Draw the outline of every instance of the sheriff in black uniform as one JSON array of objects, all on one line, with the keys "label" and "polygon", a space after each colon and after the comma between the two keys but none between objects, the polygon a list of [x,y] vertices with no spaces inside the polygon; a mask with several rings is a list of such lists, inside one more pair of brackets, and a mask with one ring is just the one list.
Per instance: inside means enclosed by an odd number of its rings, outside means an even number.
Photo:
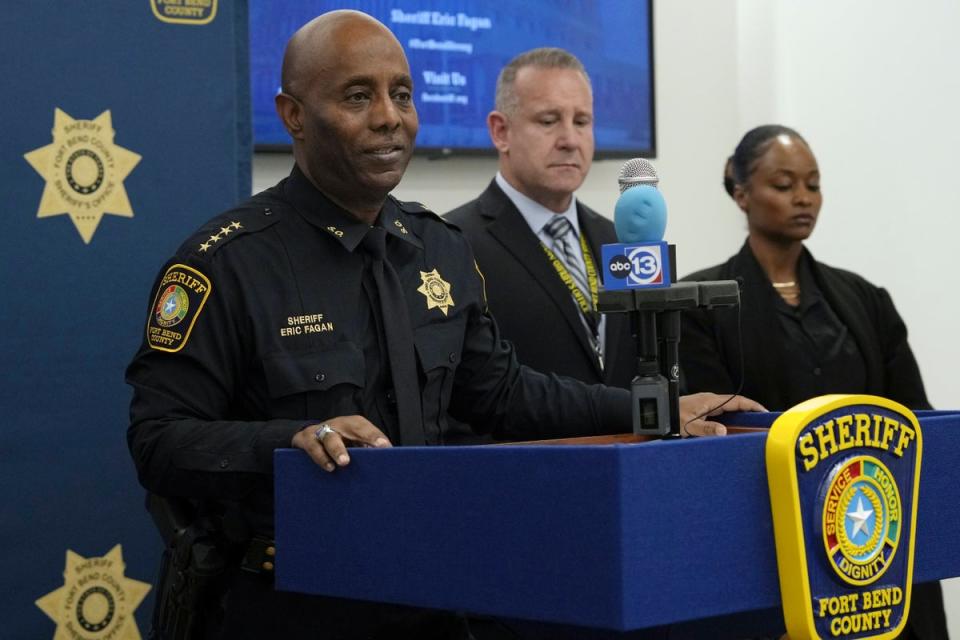
[{"label": "sheriff in black uniform", "polygon": [[[275,448],[300,447],[328,472],[350,463],[346,445],[388,447],[392,443],[443,444],[447,413],[491,431],[526,438],[630,431],[629,393],[539,374],[519,365],[486,309],[482,280],[463,235],[418,204],[401,203],[388,196],[406,170],[417,129],[409,69],[400,44],[382,24],[358,12],[337,10],[301,27],[287,46],[277,110],[294,141],[295,169],[286,180],[204,225],[161,270],[150,305],[144,342],[126,373],[134,391],[128,440],[143,486],[157,495],[187,499],[201,511],[218,514],[236,537],[273,534],[272,455]],[[223,597],[209,608],[209,638],[467,637],[461,620],[450,614],[276,592],[268,579],[229,567]],[[710,393],[684,399],[683,407],[691,417],[719,402]],[[698,419],[687,430],[699,434],[722,432],[722,425]],[[758,405],[738,398],[726,410],[752,410]],[[397,373],[405,361],[412,375]]]}]

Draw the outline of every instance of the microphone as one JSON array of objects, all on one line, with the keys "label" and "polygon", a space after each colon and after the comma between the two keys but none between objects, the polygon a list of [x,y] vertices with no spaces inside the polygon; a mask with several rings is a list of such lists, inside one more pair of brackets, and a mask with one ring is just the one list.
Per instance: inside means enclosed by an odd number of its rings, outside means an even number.
[{"label": "microphone", "polygon": [[667,208],[662,194],[657,187],[659,180],[656,170],[648,160],[636,158],[626,162],[621,169],[618,181],[621,193],[616,203],[614,213],[614,224],[618,245],[603,245],[604,285],[608,290],[658,287],[666,287],[670,285],[671,272],[668,246],[662,240],[666,225]]},{"label": "microphone", "polygon": [[627,313],[635,343],[635,376],[630,384],[634,434],[679,437],[681,430],[679,408],[679,363],[680,317],[682,310],[700,307],[709,308],[739,304],[739,288],[734,281],[671,283],[675,268],[675,248],[662,240],[666,225],[666,202],[658,188],[659,176],[650,161],[638,158],[627,161],[622,167],[618,180],[621,192],[615,206],[614,219],[617,243],[602,245],[604,288],[600,293],[598,308],[602,313]]},{"label": "microphone", "polygon": [[647,184],[654,187],[658,187],[659,179],[656,170],[650,162],[641,158],[636,158],[628,161],[622,166],[618,180],[621,193],[634,186]]},{"label": "microphone", "polygon": [[635,376],[631,383],[633,430],[636,434],[661,436],[679,432],[679,376],[671,371],[677,359],[673,358],[679,338],[679,311],[672,312],[670,248],[662,239],[666,226],[666,202],[658,188],[659,180],[656,170],[649,161],[637,158],[627,161],[621,169],[618,181],[621,192],[614,209],[614,225],[618,243],[602,245],[602,259],[605,290],[600,294],[599,309],[605,312],[627,312],[634,342]]},{"label": "microphone", "polygon": [[626,162],[621,169],[618,181],[621,194],[615,206],[614,217],[615,230],[619,242],[624,244],[658,242],[662,240],[666,225],[667,210],[665,200],[657,187],[659,180],[656,170],[648,160],[636,158]]}]

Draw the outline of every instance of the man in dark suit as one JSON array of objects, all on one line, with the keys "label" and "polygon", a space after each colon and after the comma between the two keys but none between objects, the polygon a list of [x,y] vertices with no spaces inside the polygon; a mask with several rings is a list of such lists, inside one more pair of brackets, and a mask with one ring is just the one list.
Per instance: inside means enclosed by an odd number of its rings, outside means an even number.
[{"label": "man in dark suit", "polygon": [[560,48],[533,49],[514,58],[501,72],[497,82],[495,110],[487,118],[490,135],[499,155],[499,171],[486,190],[478,197],[444,216],[463,230],[474,250],[479,268],[485,278],[489,307],[506,339],[514,343],[519,361],[540,371],[571,376],[587,382],[628,387],[633,375],[633,349],[626,314],[600,315],[596,310],[601,244],[616,242],[613,223],[576,200],[573,193],[581,186],[591,166],[594,149],[592,92],[589,78],[578,58]]}]

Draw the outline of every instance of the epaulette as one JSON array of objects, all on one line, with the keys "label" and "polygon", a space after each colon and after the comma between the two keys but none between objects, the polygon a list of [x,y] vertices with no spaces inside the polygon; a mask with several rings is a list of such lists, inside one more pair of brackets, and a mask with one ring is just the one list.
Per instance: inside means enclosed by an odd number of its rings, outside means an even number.
[{"label": "epaulette", "polygon": [[228,243],[239,237],[262,231],[279,221],[281,212],[272,201],[262,200],[255,198],[238,207],[212,219],[195,232],[182,246],[180,250],[207,259]]},{"label": "epaulette", "polygon": [[408,214],[422,214],[440,221],[448,226],[459,229],[458,227],[421,203],[414,201],[401,201],[393,198],[397,206],[403,211]]}]

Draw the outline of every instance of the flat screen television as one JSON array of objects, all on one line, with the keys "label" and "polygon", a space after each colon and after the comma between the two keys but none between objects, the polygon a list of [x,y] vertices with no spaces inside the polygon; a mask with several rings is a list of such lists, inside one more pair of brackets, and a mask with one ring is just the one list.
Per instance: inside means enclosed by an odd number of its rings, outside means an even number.
[{"label": "flat screen television", "polygon": [[274,97],[279,89],[283,49],[291,34],[305,22],[326,11],[339,8],[355,8],[376,17],[394,32],[406,50],[414,82],[414,98],[420,122],[416,151],[432,155],[494,153],[486,125],[486,116],[493,107],[496,81],[500,69],[517,54],[536,47],[557,46],[571,51],[582,61],[591,78],[594,95],[596,157],[654,157],[655,149],[652,18],[651,0],[525,0],[521,2],[498,0],[296,0],[250,0],[250,53],[254,147],[259,151],[290,150],[290,139],[274,111]]}]

